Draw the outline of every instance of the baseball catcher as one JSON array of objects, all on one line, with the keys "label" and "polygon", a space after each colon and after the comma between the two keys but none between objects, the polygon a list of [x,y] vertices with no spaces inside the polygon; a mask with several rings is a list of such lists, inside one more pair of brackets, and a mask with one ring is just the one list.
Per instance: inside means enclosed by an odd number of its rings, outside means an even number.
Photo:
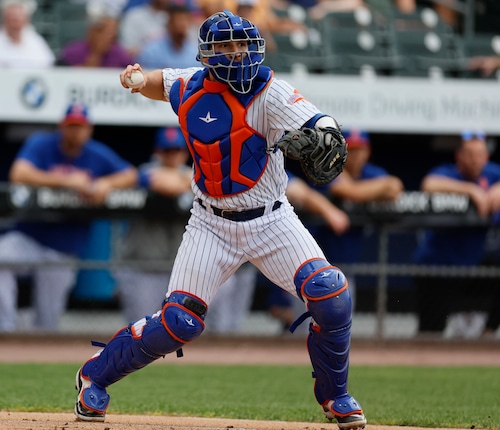
[{"label": "baseball catcher", "polygon": [[[153,70],[145,74],[141,86],[130,90],[151,99],[168,101],[176,115],[193,160],[191,188],[195,198],[189,220],[174,262],[164,301],[158,311],[124,327],[97,353],[83,364],[76,376],[77,399],[75,405],[77,420],[104,422],[110,399],[106,388],[172,351],[180,355],[184,345],[197,339],[203,332],[211,301],[218,289],[242,264],[249,262],[255,265],[267,279],[306,303],[310,319],[307,347],[313,369],[314,394],[322,412],[328,420],[336,420],[340,430],[360,430],[366,427],[366,419],[360,405],[348,391],[348,378],[352,305],[347,279],[340,269],[328,262],[322,249],[296,214],[285,193],[289,177],[283,163],[285,155],[299,160],[311,180],[320,184],[331,182],[342,170],[347,153],[345,142],[334,119],[321,111],[284,80],[276,78],[273,71],[264,64],[265,42],[255,25],[245,18],[224,10],[209,17],[201,24],[198,34],[198,52],[199,68]],[[130,65],[119,75],[124,89],[133,71],[142,71],[140,64]]]},{"label": "baseball catcher", "polygon": [[[316,122],[315,128],[310,128],[304,127],[298,130],[288,132],[276,143],[286,156],[299,161],[302,169],[310,181],[316,185],[324,185],[329,183],[341,173],[345,164],[348,152],[346,142],[340,131],[338,126],[333,118],[323,117]],[[320,125],[323,121],[324,126]]]}]

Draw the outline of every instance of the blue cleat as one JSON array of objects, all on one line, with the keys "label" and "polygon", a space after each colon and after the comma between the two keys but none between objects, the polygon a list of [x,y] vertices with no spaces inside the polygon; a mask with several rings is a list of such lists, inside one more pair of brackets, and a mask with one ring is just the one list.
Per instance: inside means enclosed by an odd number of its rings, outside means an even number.
[{"label": "blue cleat", "polygon": [[331,421],[335,419],[340,430],[361,430],[365,428],[367,422],[360,405],[353,397],[347,393],[327,402],[323,406],[323,412],[327,418]]},{"label": "blue cleat", "polygon": [[77,373],[75,387],[78,392],[78,396],[76,402],[74,411],[78,421],[97,422],[104,422],[110,398],[105,389],[99,387],[82,374],[82,369],[80,368]]}]

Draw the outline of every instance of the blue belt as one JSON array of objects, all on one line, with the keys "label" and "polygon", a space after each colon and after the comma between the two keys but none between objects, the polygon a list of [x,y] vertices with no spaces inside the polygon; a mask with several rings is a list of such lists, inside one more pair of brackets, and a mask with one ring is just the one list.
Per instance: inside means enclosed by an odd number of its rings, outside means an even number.
[{"label": "blue belt", "polygon": [[[238,211],[226,210],[211,206],[213,213],[218,216],[226,219],[238,222],[247,221],[257,218],[265,214],[265,207],[261,207],[254,209],[243,211]],[[282,205],[282,201],[275,201],[272,207],[272,211],[276,210]],[[200,206],[206,209],[205,205],[201,199],[197,198],[196,201]]]}]

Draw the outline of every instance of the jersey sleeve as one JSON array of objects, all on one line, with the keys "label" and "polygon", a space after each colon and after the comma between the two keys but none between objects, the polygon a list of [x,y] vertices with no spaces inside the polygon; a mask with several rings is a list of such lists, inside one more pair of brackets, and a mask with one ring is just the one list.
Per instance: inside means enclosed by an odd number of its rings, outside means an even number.
[{"label": "jersey sleeve", "polygon": [[267,105],[266,110],[270,125],[273,129],[287,131],[300,129],[305,123],[318,114],[321,113],[318,108],[303,96],[298,90],[293,88],[290,84],[282,80],[274,79],[270,86],[266,101]]}]

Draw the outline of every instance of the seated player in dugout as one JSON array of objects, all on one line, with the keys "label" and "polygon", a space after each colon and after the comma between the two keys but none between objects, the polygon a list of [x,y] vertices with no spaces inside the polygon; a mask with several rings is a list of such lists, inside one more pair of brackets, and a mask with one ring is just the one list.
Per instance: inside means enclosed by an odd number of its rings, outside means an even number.
[{"label": "seated player in dugout", "polygon": [[[348,284],[341,270],[329,262],[313,237],[300,220],[285,194],[288,180],[284,157],[298,159],[304,171],[317,183],[329,183],[342,171],[347,155],[346,144],[335,118],[320,110],[285,81],[275,78],[272,70],[262,65],[265,54],[265,43],[255,24],[224,9],[208,18],[199,27],[199,68],[154,70],[144,74],[144,82],[130,91],[151,99],[169,102],[177,116],[193,160],[192,188],[195,199],[185,233],[175,259],[164,302],[158,304],[160,310],[120,329],[111,340],[81,367],[76,374],[77,398],[75,408],[77,419],[85,421],[104,421],[110,398],[107,387],[171,352],[182,355],[182,347],[200,336],[205,327],[204,320],[217,289],[246,262],[252,263],[272,282],[304,301],[308,306],[303,320],[311,316],[307,344],[313,369],[315,397],[327,419],[336,421],[340,429],[363,429],[367,423],[361,406],[348,391],[348,378],[352,307]],[[140,64],[128,65],[119,76],[122,87],[129,88],[127,81],[133,71],[142,71]]]},{"label": "seated player in dugout", "polygon": [[[467,196],[476,209],[478,215],[486,220],[490,217],[500,212],[500,164],[490,160],[490,150],[485,132],[481,130],[468,129],[462,131],[453,153],[454,160],[435,166],[425,174],[421,182],[421,191],[429,193],[455,193]],[[490,296],[484,281],[477,283],[472,289],[470,278],[451,274],[445,277],[429,275],[415,277],[417,295],[418,333],[439,333],[446,329],[450,314],[466,311],[473,312],[489,308]],[[430,227],[423,230],[413,256],[414,263],[422,265],[444,265],[464,267],[480,265],[485,255],[485,248],[488,225],[465,228],[461,226]]]},{"label": "seated player in dugout", "polygon": [[[76,276],[76,270],[71,260],[80,256],[88,242],[92,223],[90,219],[71,220],[63,218],[49,222],[41,220],[20,219],[0,237],[0,261],[11,263],[24,263],[16,267],[5,267],[0,270],[0,333],[18,330],[17,288],[16,275],[33,275],[33,298],[34,318],[32,330],[48,332],[57,330]],[[16,156],[9,171],[9,183],[32,187],[45,187],[72,190],[90,205],[101,206],[113,190],[133,187],[137,180],[137,169],[107,145],[93,138],[94,126],[87,107],[79,103],[70,103],[56,130],[50,132],[36,131],[26,139]]]},{"label": "seated player in dugout", "polygon": [[[396,201],[404,191],[404,185],[402,180],[371,160],[373,148],[370,135],[367,131],[354,128],[342,131],[349,149],[349,156],[342,174],[329,184],[320,188],[335,200],[343,203],[352,202],[359,204],[363,204],[374,201]],[[346,232],[338,235],[326,226],[320,225],[309,226],[311,231],[318,241],[330,261],[352,264],[358,263],[362,257],[362,251],[366,238],[367,227],[363,225],[354,225]],[[356,311],[356,275],[346,272],[350,286],[354,307]]]}]

